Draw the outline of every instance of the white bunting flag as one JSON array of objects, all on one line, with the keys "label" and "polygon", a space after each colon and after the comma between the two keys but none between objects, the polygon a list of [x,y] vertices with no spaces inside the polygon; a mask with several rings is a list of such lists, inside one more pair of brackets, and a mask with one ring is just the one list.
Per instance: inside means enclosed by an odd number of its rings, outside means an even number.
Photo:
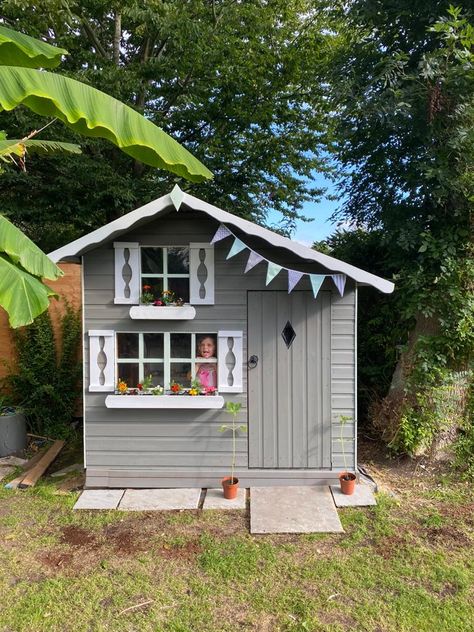
[{"label": "white bunting flag", "polygon": [[332,278],[339,292],[341,297],[343,297],[346,280],[346,275],[344,274],[333,274]]},{"label": "white bunting flag", "polygon": [[225,226],[221,224],[218,229],[210,243],[213,244],[227,237],[232,235],[231,231]]},{"label": "white bunting flag", "polygon": [[310,274],[310,280],[313,292],[314,298],[316,298],[325,278],[325,275],[314,274]]},{"label": "white bunting flag", "polygon": [[282,267],[272,262],[268,261],[268,266],[266,280],[266,285],[270,285],[269,284],[279,273],[282,269]]},{"label": "white bunting flag", "polygon": [[292,270],[288,270],[288,295],[292,291],[301,278],[303,277],[303,273],[298,271]]},{"label": "white bunting flag", "polygon": [[257,253],[251,250],[248,260],[244,273],[246,273],[254,267],[259,263],[265,259],[262,256]]},{"label": "white bunting flag", "polygon": [[236,237],[235,236],[234,241],[234,242],[226,258],[227,259],[229,259],[237,254],[246,248],[246,246],[241,240]]}]

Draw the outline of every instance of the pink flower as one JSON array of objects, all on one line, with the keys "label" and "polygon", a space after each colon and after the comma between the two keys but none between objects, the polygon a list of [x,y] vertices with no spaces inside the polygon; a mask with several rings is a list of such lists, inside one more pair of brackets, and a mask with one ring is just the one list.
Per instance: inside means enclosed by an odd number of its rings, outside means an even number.
[{"label": "pink flower", "polygon": [[160,300],[155,300],[153,303],[154,306],[162,306],[163,304],[164,303]]}]

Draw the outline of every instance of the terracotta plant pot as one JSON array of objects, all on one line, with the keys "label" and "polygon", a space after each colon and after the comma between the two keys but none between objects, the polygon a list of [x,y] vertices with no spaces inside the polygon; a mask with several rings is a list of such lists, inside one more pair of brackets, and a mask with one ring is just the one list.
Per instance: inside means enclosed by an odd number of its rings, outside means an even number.
[{"label": "terracotta plant pot", "polygon": [[356,475],[352,473],[348,472],[342,472],[339,476],[340,485],[342,493],[346,495],[351,495],[354,493],[356,481]]},{"label": "terracotta plant pot", "polygon": [[224,477],[221,482],[223,488],[224,498],[231,500],[236,498],[237,496],[239,485],[239,480],[236,478],[231,479],[231,477]]}]

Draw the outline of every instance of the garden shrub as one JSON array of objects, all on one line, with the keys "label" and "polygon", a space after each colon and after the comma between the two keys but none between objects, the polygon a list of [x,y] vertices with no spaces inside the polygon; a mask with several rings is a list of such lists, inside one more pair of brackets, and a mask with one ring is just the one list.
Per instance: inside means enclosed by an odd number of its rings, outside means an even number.
[{"label": "garden shrub", "polygon": [[16,404],[20,406],[26,415],[29,431],[35,434],[58,438],[66,438],[71,432],[71,424],[80,390],[81,365],[79,355],[79,349],[81,337],[81,322],[80,313],[74,310],[69,304],[65,303],[65,310],[60,319],[61,343],[56,342],[49,312],[43,313],[29,326],[14,332],[14,338],[18,360],[15,372],[7,377],[6,383]]}]

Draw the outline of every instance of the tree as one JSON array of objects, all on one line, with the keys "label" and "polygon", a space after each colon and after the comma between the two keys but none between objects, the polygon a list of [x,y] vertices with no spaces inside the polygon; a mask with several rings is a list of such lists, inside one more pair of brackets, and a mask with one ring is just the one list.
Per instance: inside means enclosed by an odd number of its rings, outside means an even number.
[{"label": "tree", "polygon": [[[230,211],[264,224],[271,209],[281,212],[280,230],[291,231],[305,201],[317,198],[321,192],[311,181],[312,170],[325,168],[319,150],[324,140],[323,120],[326,106],[318,79],[328,37],[324,32],[325,18],[318,2],[307,0],[283,0],[239,2],[232,0],[170,0],[166,2],[126,0],[112,4],[103,0],[69,2],[67,11],[57,1],[47,0],[32,5],[24,0],[2,2],[2,17],[69,49],[71,54],[65,64],[68,74],[99,87],[133,106],[188,146],[214,173],[214,181],[192,187],[194,193]],[[32,163],[35,188],[27,187],[23,174],[11,173],[0,185],[7,201],[9,217],[40,237],[42,246],[52,248],[170,190],[175,180],[174,176],[158,174],[115,151],[111,156],[103,143],[94,140],[82,145],[83,154],[78,160],[50,158]],[[11,135],[26,124],[23,111],[6,128]],[[65,204],[72,221],[62,229],[58,224]],[[96,185],[88,186],[93,171]]]},{"label": "tree", "polygon": [[[68,78],[30,69],[38,64],[50,67],[56,66],[65,51],[0,26],[0,107],[9,111],[22,103],[38,114],[54,116],[85,135],[101,137],[113,142],[125,152],[154,166],[165,167],[182,176],[197,181],[212,176],[208,170],[174,140],[130,108],[101,92]],[[31,323],[35,317],[47,309],[52,291],[42,282],[42,278],[56,279],[63,273],[35,245],[4,217],[0,215],[0,304],[8,313],[12,328]],[[4,136],[0,156],[13,160],[14,153],[24,156],[27,149],[78,151],[76,147],[61,142],[43,143],[29,139],[7,141]],[[17,66],[2,65],[16,62]]]},{"label": "tree", "polygon": [[466,13],[440,0],[431,0],[414,10],[408,0],[395,3],[388,0],[357,1],[336,16],[342,26],[340,43],[330,76],[336,155],[347,175],[342,188],[346,199],[341,217],[366,230],[380,230],[391,259],[398,268],[397,281],[397,324],[411,329],[407,351],[403,354],[395,372],[388,403],[397,398],[397,407],[387,406],[393,423],[392,446],[414,453],[422,444],[427,447],[438,429],[432,422],[435,416],[426,403],[437,388],[471,366],[474,347],[474,262],[472,221],[474,206],[474,180],[472,176],[474,157],[474,30],[469,18],[472,3],[465,3]]}]

